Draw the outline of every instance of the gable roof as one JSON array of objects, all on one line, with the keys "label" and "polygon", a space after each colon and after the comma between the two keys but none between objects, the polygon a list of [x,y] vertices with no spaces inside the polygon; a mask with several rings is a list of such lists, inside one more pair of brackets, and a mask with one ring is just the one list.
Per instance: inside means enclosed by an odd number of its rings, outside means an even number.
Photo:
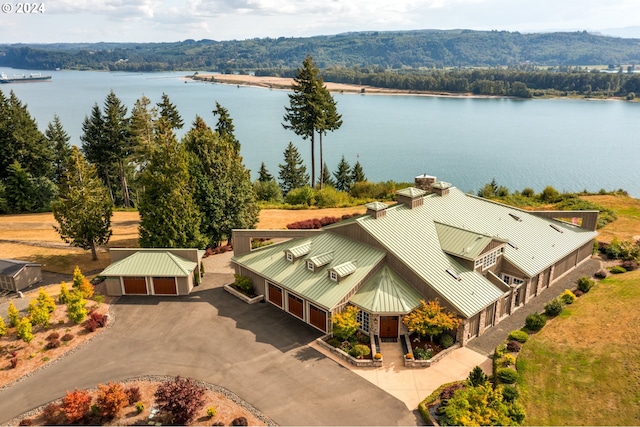
[{"label": "gable roof", "polygon": [[111,264],[100,273],[103,276],[145,276],[168,277],[185,277],[191,275],[198,264],[168,252],[150,251],[141,250],[123,259]]},{"label": "gable roof", "polygon": [[[483,276],[464,266],[445,251],[456,252],[456,242],[469,242],[480,237],[478,245],[471,245],[470,252],[477,252],[483,243],[494,239],[511,243],[505,246],[503,257],[530,277],[539,273],[581,246],[593,240],[597,233],[558,221],[541,218],[522,210],[465,194],[453,186],[447,196],[440,196],[432,194],[424,197],[424,206],[412,209],[400,204],[387,208],[385,217],[377,219],[367,216],[355,218],[355,222],[386,249],[393,254],[431,287],[458,312],[467,317],[474,315],[502,296],[504,292]],[[520,221],[511,217],[508,213],[516,213]],[[564,231],[559,234],[550,224]],[[340,227],[340,223],[326,228]],[[446,270],[454,272],[459,280]]]},{"label": "gable roof", "polygon": [[[299,260],[292,263],[285,259],[283,252],[300,245],[300,240],[292,240],[260,248],[239,256],[233,256],[232,261],[267,278],[272,282],[326,309],[330,310],[350,294],[357,285],[375,269],[385,256],[385,252],[375,248],[329,232],[324,232],[307,239],[309,246],[309,259],[333,251],[333,257],[327,265],[328,269],[314,272],[307,269],[305,260]],[[336,267],[348,262],[352,262],[355,268],[353,272],[339,282],[332,281],[327,273],[329,268]]]},{"label": "gable roof", "polygon": [[376,313],[399,314],[407,313],[420,304],[420,300],[424,298],[398,275],[385,265],[370,279],[357,292],[349,301],[365,310]]},{"label": "gable roof", "polygon": [[27,266],[40,267],[41,264],[11,259],[0,259],[0,276],[15,277],[23,268]]},{"label": "gable roof", "polygon": [[[440,245],[443,251],[449,254],[468,260],[473,260],[477,258],[494,238],[490,236],[483,234],[437,222],[434,222]],[[502,239],[495,239],[506,243]]]}]

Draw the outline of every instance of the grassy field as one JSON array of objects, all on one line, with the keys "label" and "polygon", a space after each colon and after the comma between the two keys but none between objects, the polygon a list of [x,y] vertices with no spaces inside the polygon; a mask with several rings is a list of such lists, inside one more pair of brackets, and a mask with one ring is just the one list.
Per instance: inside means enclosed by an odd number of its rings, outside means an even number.
[{"label": "grassy field", "polygon": [[639,425],[640,418],[640,312],[636,309],[640,303],[640,270],[607,278],[565,310],[561,316],[548,322],[545,327],[524,345],[517,362],[521,378],[519,383],[527,415],[525,422],[529,425]]},{"label": "grassy field", "polygon": [[617,214],[618,219],[599,230],[598,240],[609,242],[616,236],[621,240],[640,239],[640,199],[637,199],[625,196],[605,195],[596,195],[592,196],[583,196],[581,198],[611,209]]},{"label": "grassy field", "polygon": [[[101,270],[111,263],[106,248],[99,248],[97,261],[92,261],[90,251],[70,247],[62,241],[53,227],[57,224],[51,213],[37,213],[39,214],[0,215],[0,258],[12,258],[42,263],[43,270],[71,275],[76,265],[84,272]],[[348,208],[297,210],[262,210],[257,228],[281,229],[291,222],[327,216],[340,216],[353,213],[364,213],[365,208],[361,206]],[[112,218],[112,227],[113,233],[108,247],[138,247],[138,227],[140,219],[137,212],[116,211]]]}]

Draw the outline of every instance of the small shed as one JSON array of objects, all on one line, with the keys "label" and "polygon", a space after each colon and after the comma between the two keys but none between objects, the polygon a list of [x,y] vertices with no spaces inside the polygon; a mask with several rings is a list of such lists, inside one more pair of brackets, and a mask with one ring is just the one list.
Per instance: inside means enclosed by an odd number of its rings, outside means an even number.
[{"label": "small shed", "polygon": [[0,290],[5,290],[17,292],[41,281],[42,279],[41,264],[24,261],[9,259],[0,259]]},{"label": "small shed", "polygon": [[200,284],[202,259],[204,252],[197,249],[110,249],[112,262],[100,275],[106,277],[106,293],[111,296],[132,295],[188,295],[194,287]]}]

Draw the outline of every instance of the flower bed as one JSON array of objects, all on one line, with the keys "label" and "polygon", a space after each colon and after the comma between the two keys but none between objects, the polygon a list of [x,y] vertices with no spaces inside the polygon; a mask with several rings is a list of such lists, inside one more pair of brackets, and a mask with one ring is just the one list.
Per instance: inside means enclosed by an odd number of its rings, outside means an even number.
[{"label": "flower bed", "polygon": [[376,357],[376,349],[373,339],[368,344],[371,348],[371,352],[368,358],[356,359],[358,358],[353,357],[341,349],[333,346],[327,342],[331,339],[331,334],[318,338],[316,341],[320,346],[326,349],[335,355],[357,367],[379,367],[383,365],[383,358],[381,354],[379,358]]},{"label": "flower bed", "polygon": [[238,298],[249,304],[254,304],[264,300],[264,295],[259,295],[252,297],[246,295],[240,291],[234,288],[233,284],[227,284],[223,286],[226,291]]}]

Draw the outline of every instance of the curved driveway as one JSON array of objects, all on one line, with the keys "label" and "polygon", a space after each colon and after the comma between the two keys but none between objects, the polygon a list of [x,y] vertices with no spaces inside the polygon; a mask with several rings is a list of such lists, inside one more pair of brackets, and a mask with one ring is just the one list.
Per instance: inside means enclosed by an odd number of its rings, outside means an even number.
[{"label": "curved driveway", "polygon": [[182,297],[123,297],[111,308],[116,317],[111,327],[82,348],[32,376],[0,392],[0,423],[64,395],[65,391],[76,388],[92,388],[98,384],[143,375],[180,375],[222,386],[235,393],[280,425],[414,425],[421,422],[418,415],[409,411],[402,402],[307,346],[320,333],[291,316],[267,304],[246,305],[217,286],[206,289],[206,283],[190,295]]}]

